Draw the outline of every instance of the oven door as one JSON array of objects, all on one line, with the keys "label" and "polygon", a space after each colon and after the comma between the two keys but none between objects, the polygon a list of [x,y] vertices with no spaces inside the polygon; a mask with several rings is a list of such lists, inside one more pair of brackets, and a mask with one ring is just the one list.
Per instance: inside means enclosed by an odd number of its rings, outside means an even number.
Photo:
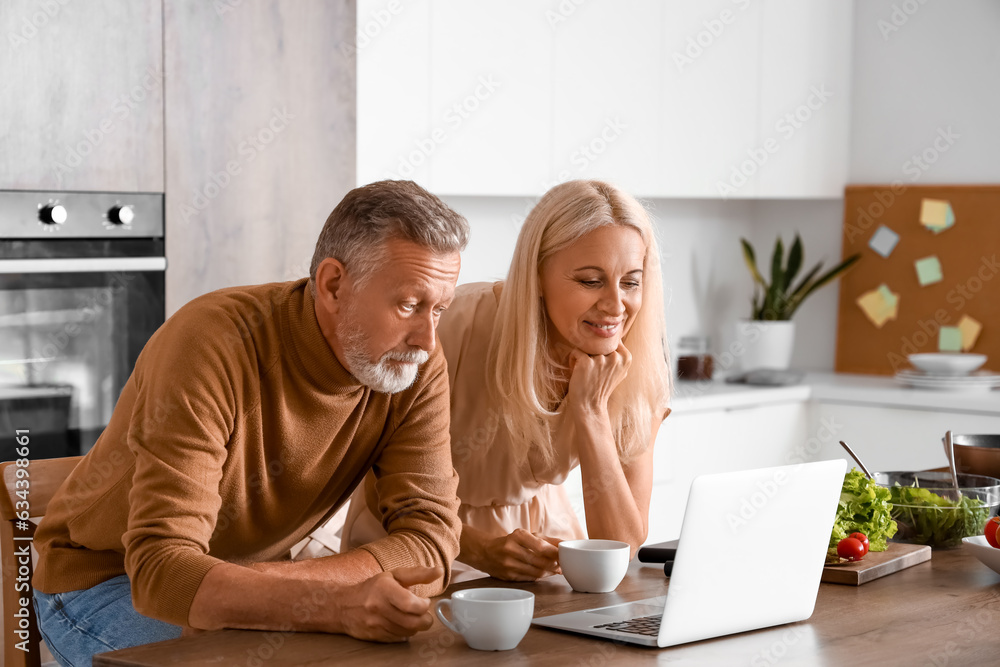
[{"label": "oven door", "polygon": [[144,344],[164,320],[165,262],[162,239],[95,240],[77,239],[52,241],[0,241],[0,433],[10,435],[0,438],[2,460],[13,458],[13,432],[29,430],[33,459],[87,453],[108,423],[118,397]]}]

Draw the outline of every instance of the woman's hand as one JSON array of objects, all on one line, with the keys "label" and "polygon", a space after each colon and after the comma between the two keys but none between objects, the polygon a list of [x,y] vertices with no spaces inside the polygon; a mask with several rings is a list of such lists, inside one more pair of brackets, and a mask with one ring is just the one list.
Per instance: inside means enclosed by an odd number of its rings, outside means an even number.
[{"label": "woman's hand", "polygon": [[466,558],[465,562],[496,578],[511,581],[534,581],[540,578],[561,572],[558,565],[558,547],[559,539],[543,536],[537,536],[523,529],[517,529],[508,535],[496,538],[487,538],[477,545],[474,558]]},{"label": "woman's hand", "polygon": [[608,355],[591,356],[577,349],[571,350],[568,361],[571,375],[566,399],[568,406],[593,412],[606,412],[611,394],[626,377],[632,360],[632,355],[621,341],[617,349]]}]

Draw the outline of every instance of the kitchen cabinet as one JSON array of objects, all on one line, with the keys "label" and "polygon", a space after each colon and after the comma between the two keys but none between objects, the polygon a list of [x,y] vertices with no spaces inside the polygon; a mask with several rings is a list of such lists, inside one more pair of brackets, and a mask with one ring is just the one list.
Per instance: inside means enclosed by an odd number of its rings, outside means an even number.
[{"label": "kitchen cabinet", "polygon": [[358,4],[358,30],[385,24],[358,54],[358,183],[389,177],[413,178],[440,195],[539,195],[556,183],[573,178],[605,178],[642,197],[839,197],[846,180],[851,26],[851,4],[830,0],[797,3],[792,0],[715,0],[697,3],[665,3],[654,0],[567,2],[547,7],[525,0],[487,5],[451,0],[424,0],[402,4],[363,0]]},{"label": "kitchen cabinet", "polygon": [[430,183],[430,161],[438,147],[430,110],[431,73],[430,56],[430,0],[396,0],[387,4],[382,0],[357,0],[357,41],[355,55],[357,71],[357,184],[363,184],[387,178],[413,180],[427,187]]},{"label": "kitchen cabinet", "polygon": [[430,88],[431,140],[436,147],[429,161],[432,192],[456,195],[499,195],[544,191],[550,162],[551,75],[549,69],[552,48],[551,29],[537,0],[506,0],[501,3],[482,3],[465,0],[431,0]]},{"label": "kitchen cabinet", "polygon": [[747,198],[756,194],[756,177],[733,176],[758,142],[760,75],[758,57],[761,47],[761,3],[736,3],[729,0],[712,0],[698,3],[673,3],[663,17],[663,73],[661,83],[663,101],[661,153],[662,175],[656,194],[680,197],[720,197],[719,183],[727,183],[730,189],[724,195]]},{"label": "kitchen cabinet", "polygon": [[[630,193],[656,193],[662,178],[658,165],[662,151],[658,141],[661,131],[661,86],[656,85],[664,64],[661,60],[661,16],[665,4],[657,0],[623,0],[619,2],[590,2],[577,6],[565,3],[547,17],[552,24],[551,107],[551,145],[550,184],[578,178],[594,178],[613,181]],[[568,7],[574,7],[573,13],[564,13]]]},{"label": "kitchen cabinet", "polygon": [[[788,464],[805,461],[802,446],[807,440],[807,411],[804,401],[790,402],[672,413],[663,423],[657,435],[654,456],[653,486],[649,514],[649,528],[647,542],[657,542],[675,538],[679,535],[691,482],[698,475]],[[586,526],[583,506],[579,467],[564,484],[582,526]]]},{"label": "kitchen cabinet", "polygon": [[154,192],[164,191],[162,14],[161,0],[103,0],[87,2],[8,0],[0,17],[0,29],[7,44],[0,82],[0,189]]},{"label": "kitchen cabinet", "polygon": [[835,437],[811,444],[809,451],[812,460],[843,458],[852,466],[856,466],[839,444],[840,439],[847,442],[872,472],[895,470],[918,470],[947,466],[942,440],[947,429],[957,433],[1000,433],[1000,412],[988,413],[965,412],[953,410],[911,409],[895,406],[871,405],[825,402],[815,402],[810,405],[810,424],[825,425],[835,433]]},{"label": "kitchen cabinet", "polygon": [[766,162],[759,167],[757,177],[757,197],[793,197],[841,198],[847,182],[851,80],[853,3],[838,1],[767,0],[762,6],[759,77],[760,111],[756,158],[761,159],[760,147],[767,153]]}]

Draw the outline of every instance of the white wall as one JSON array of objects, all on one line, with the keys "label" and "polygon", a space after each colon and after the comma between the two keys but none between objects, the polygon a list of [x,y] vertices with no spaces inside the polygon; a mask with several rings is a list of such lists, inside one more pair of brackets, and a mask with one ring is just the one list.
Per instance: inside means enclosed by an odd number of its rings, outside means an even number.
[{"label": "white wall", "polygon": [[[712,338],[714,351],[719,352],[732,342],[733,323],[749,315],[752,283],[742,257],[738,238],[745,237],[756,247],[759,261],[768,261],[776,237],[780,233],[788,245],[798,230],[805,245],[806,269],[822,259],[828,267],[839,261],[842,206],[840,200],[808,201],[655,199],[644,202],[656,222],[661,249],[668,334],[671,345],[684,335],[707,334]],[[494,197],[445,197],[447,203],[468,218],[472,229],[469,246],[464,254],[460,283],[504,278],[524,216],[534,203],[533,199]],[[836,287],[830,286],[813,295],[796,318],[799,332],[792,364],[802,369],[832,370],[834,360],[837,300]]]}]

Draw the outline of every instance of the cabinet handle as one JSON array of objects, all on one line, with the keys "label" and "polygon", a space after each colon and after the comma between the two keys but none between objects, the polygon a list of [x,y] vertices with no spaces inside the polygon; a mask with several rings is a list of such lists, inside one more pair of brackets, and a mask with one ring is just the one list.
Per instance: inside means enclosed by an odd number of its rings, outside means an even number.
[{"label": "cabinet handle", "polygon": [[76,273],[129,272],[146,272],[165,271],[167,264],[165,257],[117,257],[113,258],[65,258],[43,259],[14,259],[0,260],[0,275],[23,274],[38,274],[51,273],[55,274]]}]

